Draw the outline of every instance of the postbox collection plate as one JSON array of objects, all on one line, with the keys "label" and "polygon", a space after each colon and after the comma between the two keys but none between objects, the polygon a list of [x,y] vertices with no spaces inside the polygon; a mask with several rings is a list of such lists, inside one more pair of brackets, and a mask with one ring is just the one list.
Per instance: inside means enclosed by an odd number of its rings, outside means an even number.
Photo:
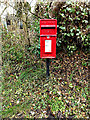
[{"label": "postbox collection plate", "polygon": [[56,43],[57,29],[57,20],[55,19],[41,19],[40,22],[40,57],[43,58],[55,58],[56,56]]},{"label": "postbox collection plate", "polygon": [[48,52],[52,52],[52,40],[45,40],[45,53]]}]

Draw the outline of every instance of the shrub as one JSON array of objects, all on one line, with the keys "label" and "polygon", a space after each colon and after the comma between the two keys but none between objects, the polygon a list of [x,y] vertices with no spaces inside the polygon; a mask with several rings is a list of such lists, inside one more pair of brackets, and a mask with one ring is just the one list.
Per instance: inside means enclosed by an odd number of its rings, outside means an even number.
[{"label": "shrub", "polygon": [[[65,50],[64,51],[69,53],[69,55],[73,54],[73,52],[79,49],[82,50],[87,53],[89,48],[89,35],[88,31],[89,27],[88,21],[89,9],[89,5],[85,3],[75,2],[76,3],[70,2],[57,2],[53,4],[54,3],[50,2],[46,4],[42,3],[37,4],[35,10],[36,14],[41,18],[46,18],[50,19],[52,18],[57,19],[57,50],[58,50],[57,52],[61,50]],[[39,40],[39,17],[38,19],[36,18],[37,20],[34,21],[34,25],[37,27],[33,27],[36,34],[37,39]],[[39,45],[39,42],[38,43]]]}]

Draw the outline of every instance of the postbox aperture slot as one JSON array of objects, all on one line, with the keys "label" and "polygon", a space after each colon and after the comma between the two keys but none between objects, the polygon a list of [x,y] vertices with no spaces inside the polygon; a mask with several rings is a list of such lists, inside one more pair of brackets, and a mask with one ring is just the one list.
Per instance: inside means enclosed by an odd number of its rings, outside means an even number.
[{"label": "postbox aperture slot", "polygon": [[55,27],[41,27],[41,29],[55,29]]},{"label": "postbox aperture slot", "polygon": [[51,53],[52,51],[52,40],[45,40],[45,53]]}]

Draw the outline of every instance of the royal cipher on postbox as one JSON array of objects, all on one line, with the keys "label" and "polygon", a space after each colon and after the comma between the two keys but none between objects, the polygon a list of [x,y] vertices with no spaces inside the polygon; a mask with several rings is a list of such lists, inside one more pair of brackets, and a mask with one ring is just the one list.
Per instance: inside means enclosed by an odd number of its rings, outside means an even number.
[{"label": "royal cipher on postbox", "polygon": [[56,44],[57,30],[57,20],[55,19],[41,19],[40,22],[40,57],[43,58],[55,58],[56,56]]}]

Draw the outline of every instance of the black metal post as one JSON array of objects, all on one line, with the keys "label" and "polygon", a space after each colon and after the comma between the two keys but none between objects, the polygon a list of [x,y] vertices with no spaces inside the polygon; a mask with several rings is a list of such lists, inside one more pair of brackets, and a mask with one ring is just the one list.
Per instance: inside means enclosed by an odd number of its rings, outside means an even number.
[{"label": "black metal post", "polygon": [[46,75],[47,77],[50,76],[49,71],[49,58],[47,58],[46,61],[46,67],[47,71],[46,69]]}]

